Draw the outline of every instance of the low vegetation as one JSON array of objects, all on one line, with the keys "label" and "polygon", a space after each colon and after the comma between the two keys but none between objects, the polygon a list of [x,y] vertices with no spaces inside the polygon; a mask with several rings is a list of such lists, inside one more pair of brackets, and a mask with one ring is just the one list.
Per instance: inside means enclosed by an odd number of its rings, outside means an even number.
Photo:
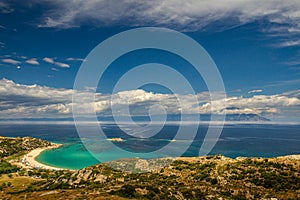
[{"label": "low vegetation", "polygon": [[16,166],[12,165],[8,162],[4,160],[0,160],[0,174],[7,174],[15,172],[19,170],[20,169]]},{"label": "low vegetation", "polygon": [[[146,161],[141,159],[128,159],[112,162],[106,165],[102,164],[75,171],[64,170],[58,171],[54,171],[38,169],[20,169],[9,164],[7,161],[3,160],[0,165],[6,175],[2,174],[0,181],[0,188],[3,192],[1,193],[0,198],[54,199],[68,197],[72,199],[121,199],[125,198],[140,199],[269,199],[273,198],[282,199],[300,199],[300,162],[299,157],[289,158],[290,157],[263,159],[265,158],[244,158],[232,159],[221,156],[205,156],[207,157],[187,158],[181,158],[173,162],[172,159],[154,159]],[[25,180],[26,178],[31,181],[23,182],[22,186],[18,185],[16,179]],[[133,173],[128,171],[135,171],[139,173]],[[11,173],[11,177],[7,176]]]},{"label": "low vegetation", "polygon": [[1,137],[0,135],[0,159],[2,158],[6,158],[11,157],[15,158],[22,155],[27,152],[34,149],[41,147],[46,147],[51,145],[51,143],[47,141],[41,140],[36,138],[26,137],[21,138],[17,137],[18,138],[13,138]]}]

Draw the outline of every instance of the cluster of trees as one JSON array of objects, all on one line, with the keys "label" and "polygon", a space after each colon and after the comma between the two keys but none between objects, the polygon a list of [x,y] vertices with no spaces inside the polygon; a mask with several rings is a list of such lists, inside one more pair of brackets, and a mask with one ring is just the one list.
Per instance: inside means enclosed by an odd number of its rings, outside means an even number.
[{"label": "cluster of trees", "polygon": [[7,183],[3,182],[0,186],[0,191],[1,191],[6,187],[11,187],[12,185],[12,183],[10,182]]},{"label": "cluster of trees", "polygon": [[8,162],[4,160],[0,160],[0,174],[7,174],[12,173],[18,171],[19,168],[16,166],[12,165]]}]

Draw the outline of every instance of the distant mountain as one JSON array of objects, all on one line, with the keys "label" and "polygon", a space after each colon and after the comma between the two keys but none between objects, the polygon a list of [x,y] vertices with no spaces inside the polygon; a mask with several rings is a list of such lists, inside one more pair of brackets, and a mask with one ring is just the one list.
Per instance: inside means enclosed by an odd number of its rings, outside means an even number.
[{"label": "distant mountain", "polygon": [[[225,116],[225,121],[256,121],[254,122],[261,121],[270,121],[272,120],[268,119],[256,114],[229,114]],[[212,115],[208,114],[201,114],[200,117],[200,121],[211,121]],[[184,115],[183,118],[184,121],[195,121],[197,115]],[[179,115],[169,115],[168,118],[168,120],[173,121],[180,121],[181,116]],[[214,115],[213,117],[213,121],[220,121],[224,119],[224,115]]]},{"label": "distant mountain", "polygon": [[[225,116],[225,121],[247,121],[260,122],[271,121],[271,120],[256,114],[229,114]],[[211,120],[212,115],[208,114],[201,114],[199,119],[198,115],[191,114],[185,115],[173,114],[167,116],[167,121],[194,121],[199,120],[204,122],[208,121],[212,121]],[[0,121],[43,121],[45,122],[50,121],[57,121],[66,122],[73,121],[73,118],[20,118],[16,119],[0,119]],[[132,116],[133,121],[140,122],[147,122],[151,120],[149,116]],[[113,117],[111,116],[98,116],[98,121],[110,122],[114,122],[115,121]],[[214,115],[213,121],[219,121],[223,120],[224,116],[225,115]],[[157,115],[158,116],[152,116],[152,120],[155,121],[161,121],[161,119],[165,119],[161,116]],[[124,122],[128,121],[128,117],[118,117],[118,120]],[[91,121],[92,119],[93,118],[84,117],[79,120],[83,121]]]},{"label": "distant mountain", "polygon": [[256,114],[229,114],[231,115],[226,115],[226,121],[271,121],[271,120]]}]

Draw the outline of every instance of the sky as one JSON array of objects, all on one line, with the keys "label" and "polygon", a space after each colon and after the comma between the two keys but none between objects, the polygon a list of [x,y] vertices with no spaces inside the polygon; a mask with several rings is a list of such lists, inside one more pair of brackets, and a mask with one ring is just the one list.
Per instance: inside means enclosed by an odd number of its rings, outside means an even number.
[{"label": "sky", "polygon": [[[223,79],[227,97],[217,101],[226,100],[226,107],[220,105],[212,108],[207,88],[203,80],[194,74],[187,62],[170,53],[151,49],[132,52],[117,59],[109,68],[98,86],[94,105],[98,115],[109,115],[110,98],[114,95],[111,92],[112,87],[120,77],[134,66],[142,64],[155,62],[169,65],[188,76],[194,86],[195,94],[200,101],[196,103],[190,94],[173,94],[166,88],[154,84],[132,90],[122,91],[117,95],[122,101],[115,102],[121,114],[127,105],[133,106],[135,115],[147,115],[147,109],[156,103],[161,103],[170,114],[177,114],[180,110],[175,96],[180,95],[187,114],[199,113],[204,114],[214,113],[219,114],[257,114],[276,121],[300,122],[300,2],[296,0],[271,0],[267,1],[253,0],[185,0],[123,0],[71,0],[67,1],[57,0],[0,0],[0,118],[67,118],[72,116],[72,94],[77,93],[84,99],[89,91],[80,92],[73,89],[75,78],[82,63],[86,62],[85,58],[97,45],[110,37],[123,31],[141,27],[159,27],[172,29],[187,35],[204,47],[216,64]],[[86,112],[82,104],[82,115]]]}]

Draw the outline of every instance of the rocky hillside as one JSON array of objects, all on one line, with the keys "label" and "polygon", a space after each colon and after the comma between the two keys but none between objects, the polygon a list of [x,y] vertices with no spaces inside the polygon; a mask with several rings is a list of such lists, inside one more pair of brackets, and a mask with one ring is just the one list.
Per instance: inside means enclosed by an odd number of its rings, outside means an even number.
[{"label": "rocky hillside", "polygon": [[[153,166],[161,166],[167,159],[156,159],[149,161],[138,159],[131,159],[113,162],[113,166],[122,168],[126,167],[134,168],[138,171],[149,171],[151,172],[134,173],[119,171],[102,164],[90,167],[77,171],[56,171],[54,172],[34,170],[30,172],[29,176],[41,177],[42,180],[30,186],[22,192],[34,194],[34,192],[53,191],[61,192],[63,190],[77,192],[83,190],[89,194],[89,192],[104,195],[112,195],[125,198],[148,199],[268,199],[272,198],[283,199],[295,199],[300,198],[300,161],[299,157],[290,157],[266,159],[262,158],[244,158],[232,159],[221,156],[206,156],[208,157],[186,158],[181,158],[173,162],[169,166],[159,169]],[[145,166],[145,162],[152,163]]]},{"label": "rocky hillside", "polygon": [[[182,158],[175,160],[170,158],[146,160],[140,159],[125,159],[104,164],[97,165],[80,170],[74,171],[64,170],[54,171],[39,169],[27,169],[17,168],[10,165],[4,159],[0,166],[6,169],[1,171],[2,175],[0,178],[0,199],[113,199],[227,199],[300,199],[300,155],[275,158],[241,158],[233,159],[222,156],[211,156],[187,158]],[[12,142],[9,138],[6,142],[11,142],[10,147],[5,149],[21,148],[23,150],[29,150],[34,144],[29,145],[32,141],[41,142],[40,145],[47,145],[47,142],[31,139],[15,139],[19,142]],[[19,147],[22,143],[25,142],[25,146]]]},{"label": "rocky hillside", "polygon": [[0,135],[0,158],[2,158],[13,155],[20,154],[24,153],[24,152],[28,151],[41,147],[46,147],[51,145],[51,143],[47,141],[42,140],[35,138],[28,137],[18,138],[20,137],[15,138],[1,137]]}]

